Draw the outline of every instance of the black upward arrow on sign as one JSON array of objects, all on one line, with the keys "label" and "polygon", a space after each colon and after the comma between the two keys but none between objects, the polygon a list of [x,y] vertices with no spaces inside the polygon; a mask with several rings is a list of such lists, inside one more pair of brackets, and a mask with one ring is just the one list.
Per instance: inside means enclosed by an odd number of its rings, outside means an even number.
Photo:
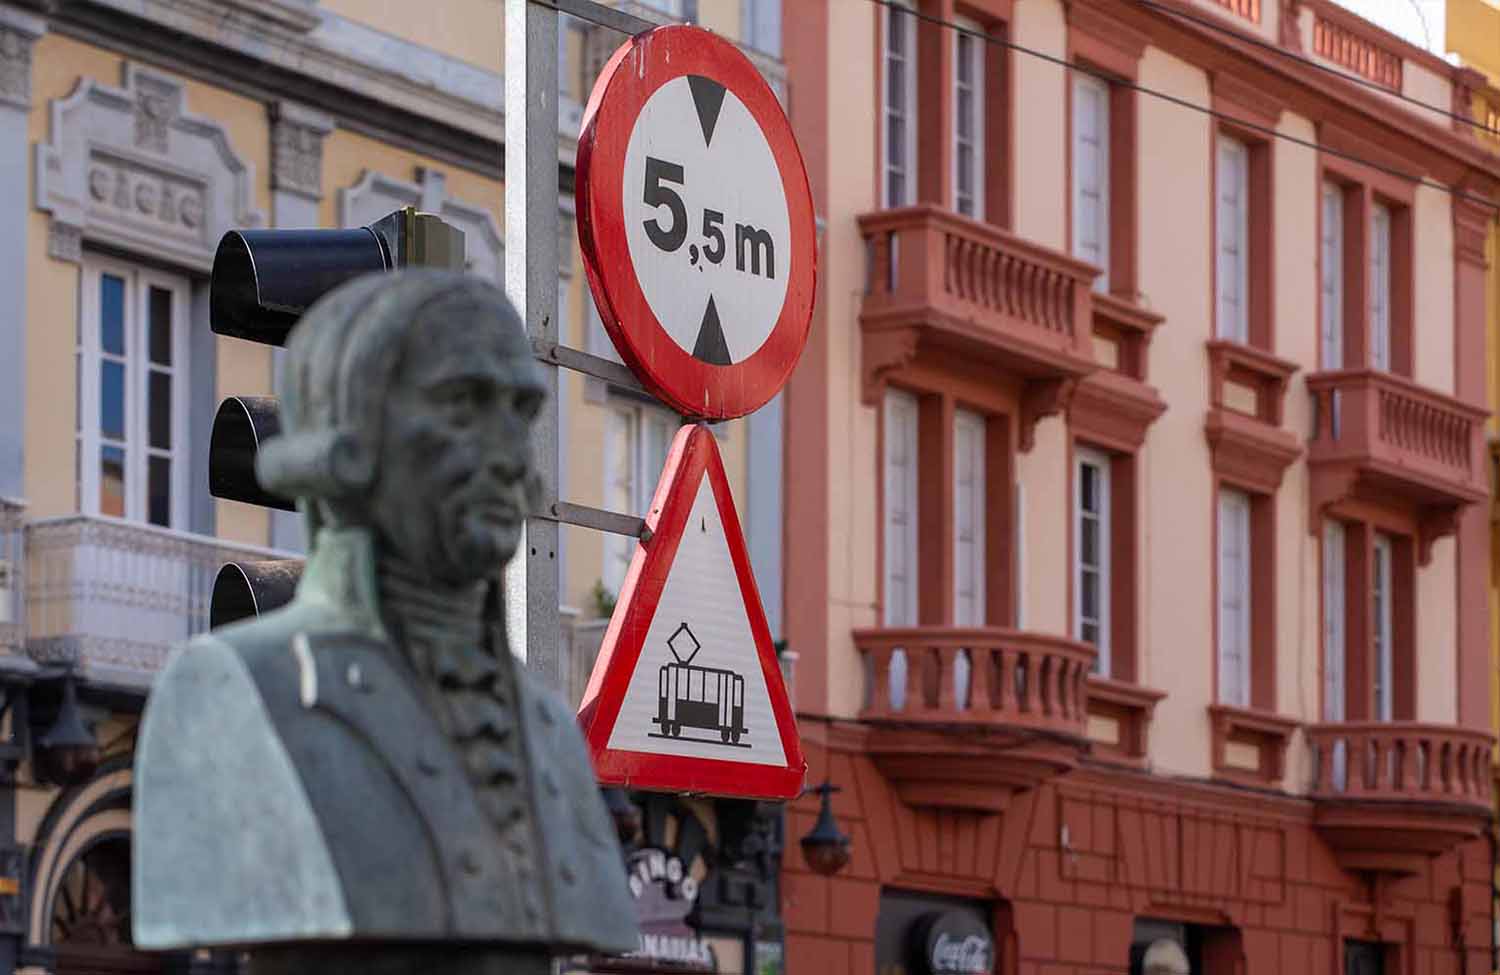
[{"label": "black upward arrow on sign", "polygon": [[[726,90],[723,85],[707,77],[688,74],[688,82],[706,145],[710,144],[721,112]],[[711,364],[725,366],[732,364],[714,298],[711,294],[705,309],[693,352],[694,357]]]}]

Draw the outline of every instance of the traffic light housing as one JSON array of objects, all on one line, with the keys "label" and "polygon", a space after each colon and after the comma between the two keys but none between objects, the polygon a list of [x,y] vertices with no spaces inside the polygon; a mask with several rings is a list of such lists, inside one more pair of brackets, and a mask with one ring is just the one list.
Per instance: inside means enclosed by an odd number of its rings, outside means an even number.
[{"label": "traffic light housing", "polygon": [[[394,212],[367,226],[345,230],[238,230],[225,233],[215,254],[210,283],[210,319],[213,333],[274,346],[283,346],[293,326],[314,302],[341,284],[364,274],[414,265],[462,270],[464,266],[464,234],[434,215],[408,208]],[[295,510],[295,503],[263,489],[255,473],[255,459],[261,444],[280,433],[279,409],[275,397],[231,397],[221,402],[211,427],[208,488],[214,497],[283,510]],[[301,559],[226,563],[216,577],[211,598],[210,625],[216,627],[278,608],[291,598],[301,573]]]}]

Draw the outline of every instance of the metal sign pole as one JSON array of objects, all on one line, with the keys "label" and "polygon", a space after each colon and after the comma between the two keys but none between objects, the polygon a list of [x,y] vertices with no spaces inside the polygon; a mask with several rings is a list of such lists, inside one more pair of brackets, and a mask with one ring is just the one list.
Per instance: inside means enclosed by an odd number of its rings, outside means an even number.
[{"label": "metal sign pole", "polygon": [[[527,326],[534,345],[545,348],[558,344],[558,267],[559,263],[558,14],[555,8],[525,0],[505,0],[505,188],[506,288]],[[513,560],[505,578],[506,619],[512,648],[524,648],[529,668],[552,687],[561,687],[563,678],[559,647],[559,527],[556,520],[534,515],[527,520],[521,558]],[[558,500],[559,447],[558,366],[541,357],[537,360],[549,395],[533,427],[535,468],[541,477],[544,501],[538,514],[549,513]]]}]

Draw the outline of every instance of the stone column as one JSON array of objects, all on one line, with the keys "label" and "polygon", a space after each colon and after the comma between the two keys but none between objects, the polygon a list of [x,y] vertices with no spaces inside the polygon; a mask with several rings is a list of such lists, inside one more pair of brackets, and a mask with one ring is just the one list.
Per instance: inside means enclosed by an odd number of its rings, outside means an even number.
[{"label": "stone column", "polygon": [[[279,101],[270,105],[272,132],[272,223],[278,229],[312,229],[320,226],[320,206],[323,194],[322,140],[335,126],[330,116],[291,102]],[[272,511],[269,542],[273,547],[293,551],[306,551],[306,540],[301,516],[294,512]],[[273,353],[273,378],[279,388],[284,352],[277,348]]]},{"label": "stone column", "polygon": [[[31,74],[33,46],[46,30],[45,20],[7,5],[0,5],[0,226],[26,228],[31,184],[28,175],[28,117],[31,106]],[[0,247],[0,294],[6,295],[5,310],[8,320],[0,324],[0,496],[23,496],[24,460],[26,297],[27,241],[24,233],[6,235]]]}]

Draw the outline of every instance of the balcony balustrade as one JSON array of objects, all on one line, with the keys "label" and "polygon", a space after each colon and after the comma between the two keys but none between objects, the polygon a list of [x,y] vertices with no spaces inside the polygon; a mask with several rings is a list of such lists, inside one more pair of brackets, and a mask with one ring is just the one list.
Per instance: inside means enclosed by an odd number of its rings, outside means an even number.
[{"label": "balcony balustrade", "polygon": [[145,690],[175,644],[208,629],[210,601],[215,574],[225,561],[289,558],[287,553],[110,518],[76,515],[30,522],[26,526],[26,647],[39,663],[67,663],[92,682]]},{"label": "balcony balustrade", "polygon": [[1404,874],[1417,872],[1425,858],[1446,851],[1463,840],[1478,837],[1490,814],[1493,791],[1490,761],[1492,739],[1489,734],[1462,728],[1409,722],[1351,722],[1311,725],[1305,729],[1312,756],[1313,776],[1309,794],[1317,805],[1315,824],[1345,868]]},{"label": "balcony balustrade", "polygon": [[24,649],[24,629],[23,614],[25,606],[22,592],[24,560],[22,544],[24,537],[22,526],[23,504],[0,497],[0,654],[18,654]]},{"label": "balcony balustrade", "polygon": [[1314,430],[1309,445],[1308,461],[1312,476],[1313,526],[1321,524],[1323,510],[1330,504],[1358,495],[1404,499],[1415,507],[1419,516],[1421,560],[1426,564],[1433,540],[1454,531],[1458,509],[1489,495],[1482,437],[1483,410],[1389,373],[1366,369],[1314,374],[1306,382],[1314,401]]},{"label": "balcony balustrade", "polygon": [[1057,384],[1072,381],[1094,370],[1091,284],[1098,272],[1094,267],[995,227],[930,204],[873,211],[858,219],[869,253],[867,292],[862,307],[864,390],[867,401],[877,400],[887,375],[921,355],[954,356],[962,361],[999,366],[1038,385],[1027,394],[1034,399],[1050,399]]},{"label": "balcony balustrade", "polygon": [[909,804],[997,811],[1004,808],[1011,794],[1074,767],[1085,749],[1088,699],[1087,678],[1096,654],[1091,646],[1063,638],[999,628],[912,627],[856,630],[853,637],[866,666],[866,701],[859,717],[873,727],[869,749],[877,764]]}]

